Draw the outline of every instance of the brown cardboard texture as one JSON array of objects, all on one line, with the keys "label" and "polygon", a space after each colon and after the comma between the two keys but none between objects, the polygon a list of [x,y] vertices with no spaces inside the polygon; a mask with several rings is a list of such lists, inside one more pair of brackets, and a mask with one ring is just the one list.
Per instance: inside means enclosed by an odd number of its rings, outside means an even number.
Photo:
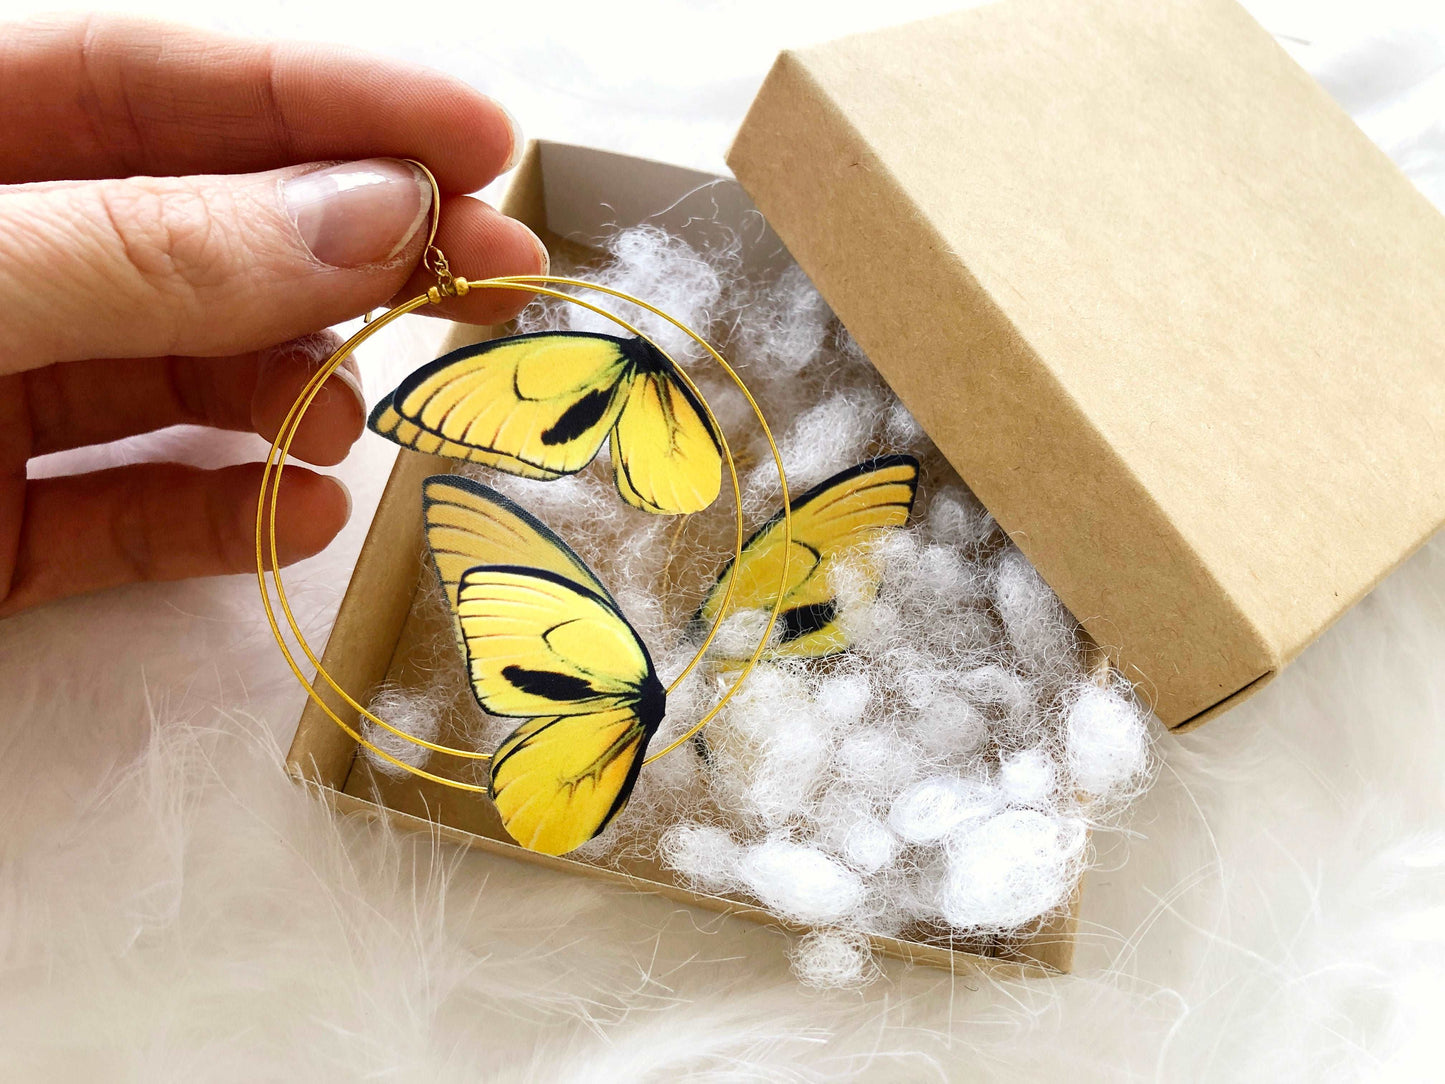
[{"label": "brown cardboard texture", "polygon": [[[757,271],[785,255],[736,183],[687,170],[576,147],[544,143],[531,146],[512,183],[502,210],[532,226],[554,252],[583,255],[613,228],[649,221],[705,246],[709,230],[725,229],[743,244],[744,267]],[[420,492],[424,477],[448,470],[448,460],[401,450],[385,490],[323,656],[323,665],[351,695],[364,702],[382,680],[410,689],[429,682],[432,644],[450,634],[434,625],[446,617],[419,603],[419,588],[434,577],[424,546]],[[616,870],[522,850],[507,837],[489,800],[411,776],[397,779],[372,771],[355,744],[322,710],[308,701],[288,757],[288,770],[320,790],[340,810],[394,818],[400,824],[438,829],[443,837],[557,870],[618,882],[698,906],[792,929],[757,905],[691,891],[657,863],[635,860]],[[1003,972],[1067,970],[1073,957],[1078,895],[1031,938],[959,943],[937,930],[919,930],[905,938],[873,937],[875,948],[884,954],[952,969],[981,968]],[[466,745],[462,719],[445,721],[437,742]],[[358,726],[357,715],[327,688],[326,701],[349,726]],[[457,328],[447,349],[481,337],[474,328]],[[427,770],[447,773],[447,766],[431,762]]]},{"label": "brown cardboard texture", "polygon": [[860,344],[940,448],[1069,607],[1172,727],[1200,723],[1258,689],[1445,520],[1445,221],[1313,81],[1231,0],[1009,0],[1003,3],[782,55],[765,82],[728,157],[737,177]]}]

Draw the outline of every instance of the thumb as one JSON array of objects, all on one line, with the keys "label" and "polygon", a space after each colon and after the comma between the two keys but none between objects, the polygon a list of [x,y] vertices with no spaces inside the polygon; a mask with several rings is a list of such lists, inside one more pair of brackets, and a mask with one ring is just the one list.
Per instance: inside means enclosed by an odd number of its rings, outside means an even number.
[{"label": "thumb", "polygon": [[[392,158],[306,166],[247,175],[68,182],[0,189],[0,296],[7,297],[7,315],[0,327],[0,373],[83,358],[235,354],[264,347],[346,319],[386,301],[407,282],[425,244],[432,200],[430,184],[415,166]],[[490,245],[517,255],[515,274],[535,271],[537,244],[528,229],[473,201],[465,200],[472,218],[483,212],[490,218],[481,228]]]}]

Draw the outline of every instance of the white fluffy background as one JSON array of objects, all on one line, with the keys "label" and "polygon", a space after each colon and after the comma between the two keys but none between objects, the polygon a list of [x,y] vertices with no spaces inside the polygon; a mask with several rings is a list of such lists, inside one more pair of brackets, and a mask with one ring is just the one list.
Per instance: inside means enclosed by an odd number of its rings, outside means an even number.
[{"label": "white fluffy background", "polygon": [[[1436,1078],[1445,1056],[1445,603],[1445,541],[1437,540],[1395,573],[1262,695],[1196,734],[1163,742],[1164,774],[1087,884],[1079,973],[1059,980],[1002,983],[893,964],[864,992],[809,994],[789,977],[782,935],[331,816],[287,781],[278,765],[303,698],[273,648],[246,578],[124,590],[62,604],[0,623],[0,1056],[6,1079],[741,1079],[1410,1080]],[[134,9],[247,32],[330,38],[434,62],[505,98],[532,132],[716,169],[729,136],[776,48],[949,6],[903,0],[892,4],[480,5],[470,8],[261,3],[225,11],[153,0]],[[1251,7],[1438,204],[1445,204],[1445,18],[1435,4],[1330,6],[1281,0]],[[323,641],[383,481],[392,449],[373,437],[340,470],[356,497],[355,519],[330,552],[293,570],[289,582],[308,634]],[[257,453],[256,442],[179,431],[93,455],[92,459],[169,455],[210,463]],[[440,330],[419,322],[363,356],[373,396],[436,344]],[[24,15],[38,7],[4,0],[0,14]]]}]

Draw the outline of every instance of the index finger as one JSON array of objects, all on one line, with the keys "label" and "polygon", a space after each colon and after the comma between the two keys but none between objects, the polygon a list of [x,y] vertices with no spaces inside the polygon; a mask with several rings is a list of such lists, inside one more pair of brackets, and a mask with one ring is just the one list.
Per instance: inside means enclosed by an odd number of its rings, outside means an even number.
[{"label": "index finger", "polygon": [[152,175],[255,172],[303,162],[380,157],[414,158],[430,166],[446,192],[475,192],[508,168],[519,150],[518,135],[505,109],[466,83],[436,71],[334,46],[251,41],[160,23],[107,16],[70,16],[0,27],[0,102],[25,102],[25,108],[6,117],[6,138],[0,154],[0,183]]}]

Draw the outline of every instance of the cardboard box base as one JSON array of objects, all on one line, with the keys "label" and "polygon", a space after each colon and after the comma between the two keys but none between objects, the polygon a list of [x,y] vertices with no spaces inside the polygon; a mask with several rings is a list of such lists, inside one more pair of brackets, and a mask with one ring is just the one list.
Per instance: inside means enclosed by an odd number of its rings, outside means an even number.
[{"label": "cardboard box base", "polygon": [[[532,853],[509,841],[490,802],[481,796],[412,777],[395,778],[371,770],[353,741],[316,704],[307,701],[287,762],[293,776],[315,787],[340,812],[387,818],[398,825],[440,834],[442,838],[556,870],[628,886],[691,905],[796,932],[804,930],[747,901],[695,892],[655,862],[632,860],[610,867]],[[444,616],[417,604],[423,578],[432,576],[425,554],[419,495],[423,478],[448,470],[449,461],[402,450],[398,455],[323,656],[323,665],[341,686],[362,703],[382,681],[409,688],[430,680],[428,655]],[[713,221],[744,222],[750,205],[736,185],[687,170],[556,144],[533,144],[519,169],[502,210],[528,224],[557,252],[585,253],[607,223],[641,222],[655,207],[669,207],[667,226],[692,233]],[[882,955],[952,970],[976,969],[1012,975],[1069,971],[1073,956],[1080,904],[1077,891],[1067,906],[1027,939],[956,941],[940,930],[917,931],[913,938],[871,937],[875,949]],[[781,247],[766,231],[748,247],[762,266],[780,257]],[[357,715],[327,688],[325,700],[349,726],[357,727]],[[453,344],[486,336],[475,329],[460,330]],[[439,742],[462,745],[460,732],[442,730]]]}]

